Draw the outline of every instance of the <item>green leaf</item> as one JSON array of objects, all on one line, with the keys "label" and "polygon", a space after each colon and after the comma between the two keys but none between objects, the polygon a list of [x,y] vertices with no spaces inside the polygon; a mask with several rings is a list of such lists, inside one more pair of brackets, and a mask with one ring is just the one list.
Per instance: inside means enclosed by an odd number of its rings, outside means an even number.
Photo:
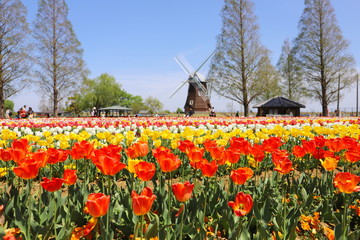
[{"label": "green leaf", "polygon": [[145,235],[145,238],[148,239],[153,238],[158,236],[159,228],[159,219],[158,215],[150,213],[148,214],[151,216],[150,221],[151,219],[150,226],[149,224],[148,229]]},{"label": "green leaf", "polygon": [[239,239],[244,240],[249,240],[251,237],[249,232],[246,228],[242,230],[241,234]]}]

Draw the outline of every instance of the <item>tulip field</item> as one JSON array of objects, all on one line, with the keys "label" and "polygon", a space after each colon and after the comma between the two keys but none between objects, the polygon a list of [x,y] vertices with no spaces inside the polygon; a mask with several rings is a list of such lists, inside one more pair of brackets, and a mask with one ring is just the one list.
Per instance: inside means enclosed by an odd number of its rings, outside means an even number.
[{"label": "tulip field", "polygon": [[313,239],[336,239],[359,240],[360,234],[360,118],[289,118],[190,117],[176,118],[159,117],[155,118],[62,118],[0,119],[0,237],[6,240],[23,239],[31,240],[120,239],[158,239],[162,240],[203,239],[278,239],[290,240]]}]

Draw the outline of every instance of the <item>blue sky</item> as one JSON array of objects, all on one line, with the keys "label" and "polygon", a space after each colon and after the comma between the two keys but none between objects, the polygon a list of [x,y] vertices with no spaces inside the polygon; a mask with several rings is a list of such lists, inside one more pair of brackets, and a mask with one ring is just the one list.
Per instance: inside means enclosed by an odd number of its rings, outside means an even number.
[{"label": "blue sky", "polygon": [[[156,97],[164,104],[164,108],[174,112],[178,107],[182,108],[186,99],[187,87],[183,87],[176,95],[169,99],[170,96],[187,76],[173,58],[181,52],[195,69],[212,53],[216,45],[216,38],[221,28],[221,18],[220,13],[223,6],[222,0],[95,0],[67,0],[69,11],[69,18],[72,23],[78,39],[81,43],[84,51],[84,59],[91,73],[89,78],[94,78],[103,73],[107,73],[115,77],[125,90],[134,95],[139,95],[145,98],[149,96]],[[254,0],[255,11],[260,29],[260,40],[271,52],[272,61],[275,65],[281,52],[281,47],[285,39],[293,39],[298,34],[297,25],[304,7],[303,0]],[[345,38],[351,42],[350,50],[358,63],[360,60],[360,33],[359,29],[360,15],[360,0],[332,0],[338,22]],[[27,89],[10,100],[15,101],[15,110],[25,104],[39,110],[40,97],[36,93],[36,87]],[[217,111],[238,110],[239,106],[224,98],[212,95],[212,103]],[[340,107],[355,107],[355,88],[351,88],[340,103]],[[37,0],[22,0],[28,10],[29,23],[33,22],[37,9]],[[320,104],[304,101],[308,111],[320,110]],[[207,75],[208,63],[200,71],[203,75]],[[331,106],[335,108],[336,104]]]}]

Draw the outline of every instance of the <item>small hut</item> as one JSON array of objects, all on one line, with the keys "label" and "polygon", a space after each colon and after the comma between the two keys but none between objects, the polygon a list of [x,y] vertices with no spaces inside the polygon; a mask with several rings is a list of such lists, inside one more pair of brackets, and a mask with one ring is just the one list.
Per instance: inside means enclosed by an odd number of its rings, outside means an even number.
[{"label": "small hut", "polygon": [[286,98],[277,96],[263,103],[257,105],[252,108],[258,108],[257,116],[300,116],[300,108],[305,108],[306,106],[304,105],[288,99]]},{"label": "small hut", "polygon": [[131,108],[124,107],[120,106],[113,106],[109,107],[106,107],[98,109],[98,116],[105,117],[113,117],[128,116],[128,115],[131,110]]}]

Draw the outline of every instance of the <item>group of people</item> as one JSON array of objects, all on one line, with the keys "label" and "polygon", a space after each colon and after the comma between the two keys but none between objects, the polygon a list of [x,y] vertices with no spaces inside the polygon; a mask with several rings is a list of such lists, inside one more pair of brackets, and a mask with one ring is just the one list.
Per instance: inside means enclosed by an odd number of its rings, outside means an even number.
[{"label": "group of people", "polygon": [[31,107],[30,106],[27,110],[27,106],[25,104],[23,107],[18,110],[17,114],[17,118],[33,118],[34,114],[34,113]]}]

